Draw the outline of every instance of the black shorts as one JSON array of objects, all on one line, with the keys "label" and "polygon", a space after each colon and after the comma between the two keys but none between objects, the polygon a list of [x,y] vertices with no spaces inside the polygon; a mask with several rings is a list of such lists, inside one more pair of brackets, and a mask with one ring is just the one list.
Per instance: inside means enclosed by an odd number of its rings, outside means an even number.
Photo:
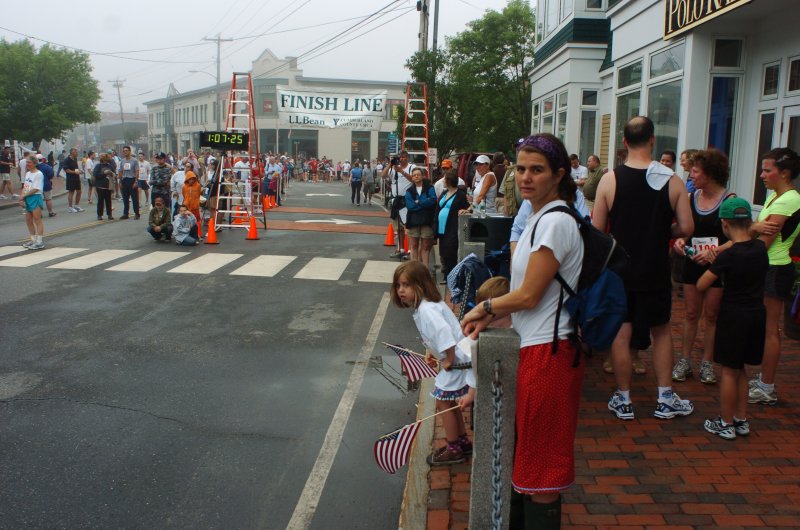
[{"label": "black shorts", "polygon": [[734,369],[744,369],[744,364],[753,365],[761,364],[764,350],[766,317],[766,309],[762,306],[754,308],[734,308],[722,306],[719,311],[715,336],[714,361],[723,366]]},{"label": "black shorts", "polygon": [[645,291],[627,291],[627,313],[625,321],[632,324],[631,348],[641,350],[647,349],[650,345],[650,329],[670,322],[672,297],[671,288],[669,288]]},{"label": "black shorts", "polygon": [[144,191],[148,191],[150,188],[149,184],[147,180],[141,180],[141,179],[137,181],[138,183],[139,188]]},{"label": "black shorts", "polygon": [[66,185],[65,187],[67,191],[77,191],[81,190],[81,186],[80,177],[77,175],[71,174],[66,175]]},{"label": "black shorts", "polygon": [[[680,283],[695,285],[700,278],[709,268],[708,266],[703,266],[699,265],[687,257],[682,257],[685,261],[683,269],[683,275]],[[711,287],[721,288],[722,286],[721,278],[717,278],[717,280],[713,283]]]},{"label": "black shorts", "polygon": [[796,268],[793,262],[785,265],[770,265],[766,276],[764,292],[766,297],[775,298],[786,301],[792,301],[792,296],[791,292],[795,281]]}]

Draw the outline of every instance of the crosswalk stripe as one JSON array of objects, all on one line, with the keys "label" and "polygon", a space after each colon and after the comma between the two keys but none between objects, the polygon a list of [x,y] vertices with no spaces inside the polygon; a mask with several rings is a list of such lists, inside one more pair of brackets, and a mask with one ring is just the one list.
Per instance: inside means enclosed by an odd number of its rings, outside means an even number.
[{"label": "crosswalk stripe", "polygon": [[146,272],[187,255],[190,253],[186,252],[178,252],[157,251],[106,269],[112,271],[135,272]]},{"label": "crosswalk stripe", "polygon": [[2,257],[24,251],[26,249],[20,245],[15,245],[11,246],[6,246],[0,247],[0,257]]},{"label": "crosswalk stripe", "polygon": [[297,279],[337,280],[338,280],[346,268],[350,261],[349,259],[327,258],[314,257],[293,277]]},{"label": "crosswalk stripe", "polygon": [[84,256],[82,256],[66,261],[51,265],[47,268],[63,269],[84,270],[139,252],[136,250],[110,249],[98,251]]},{"label": "crosswalk stripe", "polygon": [[64,257],[69,255],[88,250],[84,248],[77,248],[57,247],[41,250],[28,252],[24,255],[0,261],[0,266],[17,267],[26,267],[42,263]]},{"label": "crosswalk stripe", "polygon": [[231,275],[244,276],[273,277],[296,259],[296,256],[272,255],[262,255],[257,257],[230,273]]},{"label": "crosswalk stripe", "polygon": [[208,274],[234,261],[244,254],[220,253],[208,253],[172,269],[166,272],[173,273],[196,274]]},{"label": "crosswalk stripe", "polygon": [[398,262],[392,261],[378,261],[368,260],[363,268],[358,280],[360,282],[383,283],[392,283],[394,272],[398,265]]}]

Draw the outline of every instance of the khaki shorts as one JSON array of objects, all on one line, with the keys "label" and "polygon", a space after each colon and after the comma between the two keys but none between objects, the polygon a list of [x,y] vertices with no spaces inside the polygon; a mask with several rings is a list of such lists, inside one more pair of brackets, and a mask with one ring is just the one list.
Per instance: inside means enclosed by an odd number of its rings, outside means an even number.
[{"label": "khaki shorts", "polygon": [[44,200],[51,200],[52,194],[52,190],[48,191],[44,191],[43,193],[43,196]]},{"label": "khaki shorts", "polygon": [[401,228],[405,229],[400,220],[399,215],[397,219],[391,219],[392,226],[395,233],[396,235],[398,232]]},{"label": "khaki shorts", "polygon": [[424,226],[407,227],[407,232],[409,237],[415,238],[428,239],[433,239],[434,235],[432,226],[428,225],[422,225]]}]

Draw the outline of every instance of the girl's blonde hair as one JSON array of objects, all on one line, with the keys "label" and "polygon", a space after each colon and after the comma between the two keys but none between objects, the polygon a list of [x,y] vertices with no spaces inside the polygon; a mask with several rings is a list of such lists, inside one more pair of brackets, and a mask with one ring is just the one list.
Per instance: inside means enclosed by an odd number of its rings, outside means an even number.
[{"label": "girl's blonde hair", "polygon": [[490,298],[497,298],[510,292],[510,283],[508,278],[501,276],[495,276],[486,281],[480,286],[476,292],[475,299],[476,304],[484,301]]},{"label": "girl's blonde hair", "polygon": [[394,273],[390,294],[391,300],[394,305],[401,308],[407,307],[400,299],[397,293],[397,287],[402,276],[412,285],[415,295],[413,308],[417,308],[423,300],[434,302],[440,302],[442,298],[438,290],[435,282],[427,266],[417,261],[409,261],[399,265],[396,269]]}]

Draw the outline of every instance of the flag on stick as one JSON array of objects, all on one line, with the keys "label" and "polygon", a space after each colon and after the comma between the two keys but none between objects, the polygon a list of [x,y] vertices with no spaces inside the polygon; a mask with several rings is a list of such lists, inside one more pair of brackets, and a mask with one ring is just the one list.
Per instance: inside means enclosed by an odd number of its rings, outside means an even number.
[{"label": "flag on stick", "polygon": [[388,473],[393,474],[401,467],[407,463],[411,447],[414,439],[422,422],[416,422],[405,426],[398,430],[383,436],[376,441],[374,447],[374,453],[376,461],[379,467]]},{"label": "flag on stick", "polygon": [[397,354],[403,369],[408,378],[409,382],[412,383],[425,378],[436,377],[437,372],[426,363],[424,356],[410,350],[406,349],[401,346],[384,343],[385,346]]}]

